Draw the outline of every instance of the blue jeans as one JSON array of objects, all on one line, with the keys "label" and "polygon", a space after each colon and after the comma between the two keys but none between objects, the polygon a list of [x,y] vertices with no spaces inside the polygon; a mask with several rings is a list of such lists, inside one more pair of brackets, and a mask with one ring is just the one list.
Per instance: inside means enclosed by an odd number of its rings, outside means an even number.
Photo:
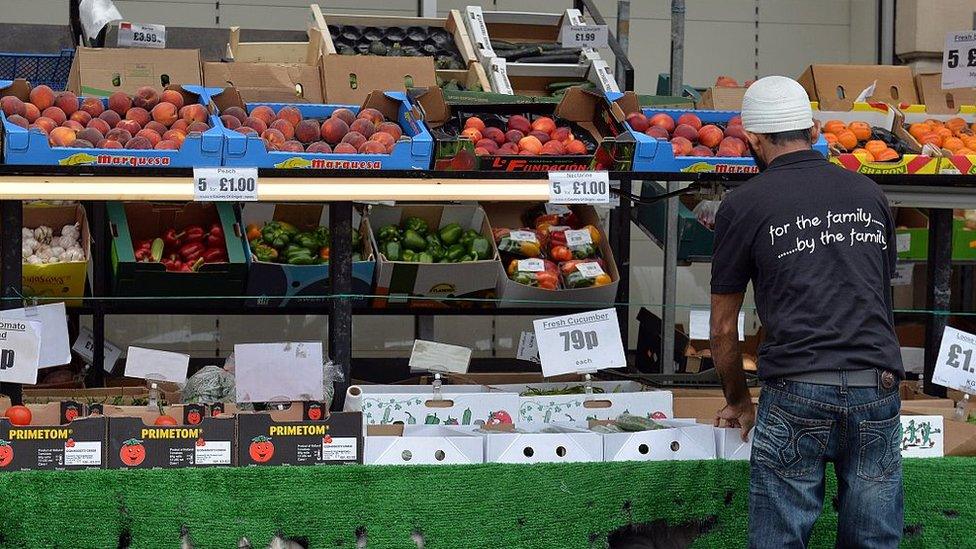
[{"label": "blue jeans", "polygon": [[900,399],[897,388],[829,386],[791,381],[775,380],[766,383],[761,391],[756,424],[752,434],[749,531],[750,547],[782,549],[807,546],[813,525],[823,508],[826,462],[833,462],[838,482],[838,526],[836,548],[894,548],[899,545],[903,530],[903,507],[900,420]]}]

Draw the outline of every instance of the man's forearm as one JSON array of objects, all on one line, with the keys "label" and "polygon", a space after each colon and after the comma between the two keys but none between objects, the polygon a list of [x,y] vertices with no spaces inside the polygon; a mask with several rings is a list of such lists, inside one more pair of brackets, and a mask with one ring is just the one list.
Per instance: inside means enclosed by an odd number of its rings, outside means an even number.
[{"label": "man's forearm", "polygon": [[739,343],[736,334],[722,334],[711,336],[711,353],[714,365],[722,383],[723,391],[727,401],[731,405],[743,404],[750,401],[751,397],[747,386]]}]

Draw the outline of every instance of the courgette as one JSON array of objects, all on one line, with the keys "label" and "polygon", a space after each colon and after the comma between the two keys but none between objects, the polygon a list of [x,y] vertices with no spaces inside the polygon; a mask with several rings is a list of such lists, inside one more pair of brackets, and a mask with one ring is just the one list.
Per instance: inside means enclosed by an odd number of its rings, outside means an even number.
[{"label": "courgette", "polygon": [[618,427],[625,431],[631,432],[635,432],[662,429],[665,427],[651,419],[633,415],[628,413],[623,413],[616,418],[615,423]]},{"label": "courgette", "polygon": [[571,64],[577,63],[579,60],[579,54],[562,54],[560,55],[545,55],[534,57],[529,57],[521,58],[518,62],[525,63],[532,63],[537,64],[548,63]]}]

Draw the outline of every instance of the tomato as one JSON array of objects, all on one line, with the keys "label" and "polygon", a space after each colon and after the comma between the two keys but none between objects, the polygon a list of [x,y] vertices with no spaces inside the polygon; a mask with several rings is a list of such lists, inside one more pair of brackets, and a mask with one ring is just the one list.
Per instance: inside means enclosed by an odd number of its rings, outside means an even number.
[{"label": "tomato", "polygon": [[9,407],[3,415],[8,418],[13,425],[23,426],[30,425],[32,420],[32,413],[28,407],[20,405],[17,405]]},{"label": "tomato", "polygon": [[166,415],[160,415],[155,419],[154,425],[161,426],[179,425],[178,421],[174,418],[170,416]]},{"label": "tomato", "polygon": [[0,467],[5,467],[11,463],[13,458],[13,450],[7,441],[0,439]]},{"label": "tomato", "polygon": [[313,407],[309,407],[307,415],[310,420],[318,420],[322,418],[322,411],[320,407],[316,406],[311,406]]},{"label": "tomato", "polygon": [[146,456],[146,452],[141,440],[138,440],[133,438],[125,441],[120,451],[120,458],[123,463],[128,466],[136,466],[142,463]]},{"label": "tomato", "polygon": [[65,419],[70,422],[79,416],[78,411],[74,406],[66,407],[65,414]]},{"label": "tomato", "polygon": [[187,413],[187,422],[192,425],[196,425],[200,423],[202,419],[199,412],[194,410]]},{"label": "tomato", "polygon": [[274,447],[269,437],[259,435],[253,438],[251,443],[249,446],[249,455],[255,462],[264,463],[270,460],[274,453]]}]

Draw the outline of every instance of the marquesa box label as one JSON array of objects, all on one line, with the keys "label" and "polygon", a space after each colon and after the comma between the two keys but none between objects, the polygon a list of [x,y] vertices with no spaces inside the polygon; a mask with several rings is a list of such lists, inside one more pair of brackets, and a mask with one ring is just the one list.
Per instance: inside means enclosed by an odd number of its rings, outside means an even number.
[{"label": "marquesa box label", "polygon": [[566,374],[592,372],[606,368],[626,367],[626,364],[616,310],[612,308],[552,318],[535,320],[534,326],[538,349],[544,376],[549,377]]},{"label": "marquesa box label", "polygon": [[343,412],[332,414],[320,421],[277,421],[268,413],[238,413],[238,466],[279,465],[317,465],[362,463],[363,432],[362,414],[358,412]]},{"label": "marquesa box label", "polygon": [[78,419],[63,425],[13,426],[7,419],[0,419],[0,471],[101,469],[104,464],[106,419],[102,417],[88,417]]},{"label": "marquesa box label", "polygon": [[108,427],[109,436],[108,461],[109,468],[126,469],[138,468],[142,469],[217,466],[231,466],[236,453],[235,422],[233,418],[223,418],[203,417],[199,424],[170,426],[146,425],[142,417],[110,417]]}]

